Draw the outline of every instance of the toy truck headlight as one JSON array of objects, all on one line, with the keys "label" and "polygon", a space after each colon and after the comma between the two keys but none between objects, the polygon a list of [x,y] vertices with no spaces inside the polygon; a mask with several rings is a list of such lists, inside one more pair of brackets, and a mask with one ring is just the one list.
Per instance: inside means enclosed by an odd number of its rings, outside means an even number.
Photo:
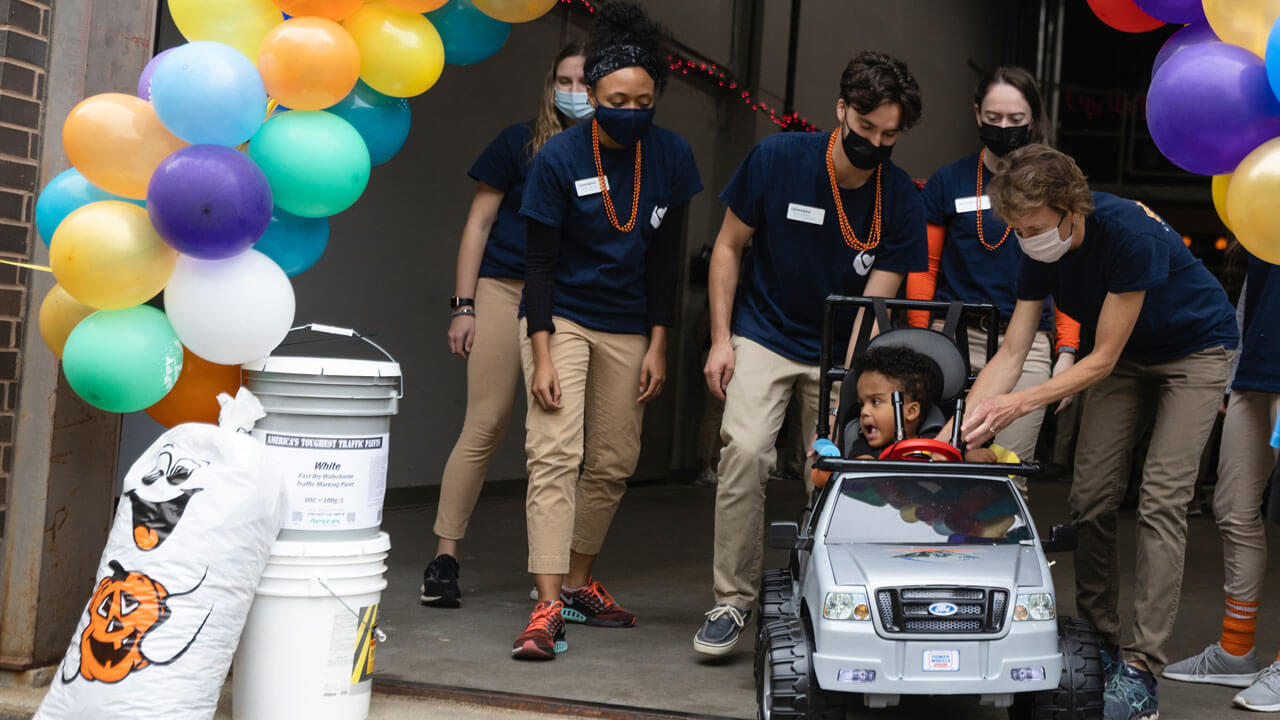
[{"label": "toy truck headlight", "polygon": [[1017,595],[1013,618],[1017,621],[1040,621],[1051,620],[1056,617],[1056,610],[1053,596],[1048,593],[1035,593],[1033,594],[1021,594]]},{"label": "toy truck headlight", "polygon": [[823,617],[832,620],[855,620],[864,621],[870,619],[870,611],[866,592],[862,590],[833,592],[827,594],[824,602]]}]

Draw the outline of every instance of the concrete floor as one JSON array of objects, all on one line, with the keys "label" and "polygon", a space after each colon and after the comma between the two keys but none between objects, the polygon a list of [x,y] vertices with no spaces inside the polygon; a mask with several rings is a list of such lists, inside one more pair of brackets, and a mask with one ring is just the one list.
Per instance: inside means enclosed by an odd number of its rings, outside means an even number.
[{"label": "concrete floor", "polygon": [[[619,630],[569,626],[570,651],[551,663],[523,663],[509,659],[510,641],[522,630],[530,608],[522,495],[510,492],[482,498],[461,554],[463,607],[455,610],[420,607],[417,598],[422,569],[434,551],[433,506],[389,510],[384,523],[392,538],[388,587],[382,596],[381,626],[391,638],[378,648],[378,677],[394,681],[486,690],[719,717],[755,717],[750,626],[735,653],[720,662],[707,662],[692,650],[691,639],[713,601],[709,590],[714,490],[670,484],[633,487],[625,498],[595,572],[622,605],[639,615],[637,627]],[[1170,653],[1175,659],[1193,654],[1217,638],[1222,615],[1222,565],[1220,544],[1211,516],[1190,517],[1190,537],[1182,600]],[[1247,713],[1229,707],[1233,689],[1168,681],[1160,684],[1162,718],[1246,718]],[[904,718],[946,715],[949,719],[1004,718],[1006,713],[965,700],[921,699],[867,717]],[[1066,482],[1032,480],[1033,511],[1039,528],[1066,521]],[[1274,658],[1280,642],[1280,577],[1269,576],[1260,616],[1259,651],[1265,659]],[[769,486],[769,519],[795,519],[803,499],[799,484],[776,481]],[[1062,614],[1074,614],[1072,562],[1068,554],[1058,556],[1054,572]],[[1132,548],[1133,512],[1122,514],[1121,543]],[[1132,577],[1133,553],[1121,551],[1122,577]],[[765,567],[781,566],[786,557],[770,550]],[[1280,548],[1280,527],[1269,526],[1270,546]],[[1132,584],[1122,588],[1122,608],[1131,600]]]}]

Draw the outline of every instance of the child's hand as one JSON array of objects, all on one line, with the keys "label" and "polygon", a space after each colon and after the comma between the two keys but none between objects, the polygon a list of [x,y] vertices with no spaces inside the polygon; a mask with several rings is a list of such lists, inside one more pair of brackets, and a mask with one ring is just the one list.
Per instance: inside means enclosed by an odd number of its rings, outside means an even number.
[{"label": "child's hand", "polygon": [[966,451],[965,456],[965,462],[982,463],[997,463],[998,459],[994,452],[989,448],[981,447]]}]

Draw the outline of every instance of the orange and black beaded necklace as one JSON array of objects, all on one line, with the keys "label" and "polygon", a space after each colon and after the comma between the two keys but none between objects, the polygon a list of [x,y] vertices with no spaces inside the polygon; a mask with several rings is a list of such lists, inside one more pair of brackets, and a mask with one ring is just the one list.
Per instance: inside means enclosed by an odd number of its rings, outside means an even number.
[{"label": "orange and black beaded necklace", "polygon": [[984,161],[986,149],[984,147],[979,155],[977,167],[976,192],[976,200],[977,204],[976,211],[977,235],[981,245],[989,251],[994,251],[1003,245],[1010,233],[1011,228],[1007,226],[1000,240],[994,244],[990,244],[985,240],[983,228],[983,210],[982,206],[983,188],[983,177]]},{"label": "orange and black beaded necklace", "polygon": [[635,226],[638,213],[639,196],[641,187],[642,163],[641,141],[637,140],[635,149],[634,185],[631,218],[625,226],[619,223],[609,190],[601,159],[598,122],[593,118],[591,128],[594,159],[601,194],[608,219],[614,228],[620,232],[629,233]]},{"label": "orange and black beaded necklace", "polygon": [[832,132],[827,146],[826,157],[826,165],[834,202],[839,227],[845,242],[850,248],[860,251],[868,251],[877,247],[880,241],[882,220],[882,174],[883,164],[877,166],[875,178],[875,195],[873,215],[869,235],[865,242],[858,239],[846,216],[836,178],[834,159],[834,152],[839,133],[838,129]]}]

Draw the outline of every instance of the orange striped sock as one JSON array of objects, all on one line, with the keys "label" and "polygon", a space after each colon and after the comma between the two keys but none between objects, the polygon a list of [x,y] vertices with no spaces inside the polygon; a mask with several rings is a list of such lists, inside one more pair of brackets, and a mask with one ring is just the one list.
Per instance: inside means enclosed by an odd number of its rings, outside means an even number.
[{"label": "orange striped sock", "polygon": [[1220,644],[1223,649],[1231,655],[1240,656],[1246,655],[1254,646],[1256,623],[1259,601],[1243,602],[1227,597]]}]

